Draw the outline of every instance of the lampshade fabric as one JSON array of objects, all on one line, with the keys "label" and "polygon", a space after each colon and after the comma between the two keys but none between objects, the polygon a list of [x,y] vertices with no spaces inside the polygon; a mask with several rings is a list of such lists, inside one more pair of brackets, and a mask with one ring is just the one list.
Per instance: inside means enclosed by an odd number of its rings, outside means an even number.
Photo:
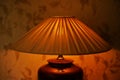
[{"label": "lampshade fabric", "polygon": [[110,49],[111,47],[100,37],[92,30],[79,20],[77,18],[73,17],[61,17],[57,16],[59,17],[52,17],[48,18],[41,23],[39,24],[28,32],[20,39],[15,43],[13,44],[11,48],[19,51],[31,53],[44,54],[56,55],[60,54],[67,55],[83,55],[87,54],[98,53],[106,51]]}]

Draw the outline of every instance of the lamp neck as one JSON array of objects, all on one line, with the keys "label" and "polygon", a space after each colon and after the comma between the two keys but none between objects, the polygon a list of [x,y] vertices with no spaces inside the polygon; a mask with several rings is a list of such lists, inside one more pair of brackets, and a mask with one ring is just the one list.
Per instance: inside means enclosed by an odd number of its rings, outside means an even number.
[{"label": "lamp neck", "polygon": [[57,60],[64,60],[64,58],[62,54],[59,54],[57,58]]},{"label": "lamp neck", "polygon": [[63,55],[58,55],[57,59],[49,59],[48,62],[50,66],[60,68],[70,67],[72,64],[73,60],[69,59],[64,59]]}]

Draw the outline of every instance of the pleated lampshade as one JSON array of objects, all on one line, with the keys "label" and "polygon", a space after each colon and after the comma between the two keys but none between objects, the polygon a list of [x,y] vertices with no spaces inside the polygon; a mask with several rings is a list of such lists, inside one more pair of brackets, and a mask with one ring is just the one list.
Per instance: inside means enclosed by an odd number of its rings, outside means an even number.
[{"label": "pleated lampshade", "polygon": [[105,41],[100,37],[92,30],[83,23],[76,18],[74,17],[64,16],[66,17],[57,16],[56,17],[52,17],[48,18],[41,23],[39,24],[28,32],[20,39],[14,44],[13,44],[11,48],[15,50],[21,51],[24,52],[32,53],[43,54],[56,55],[60,54],[65,55],[83,55],[87,54],[98,53],[106,51],[112,48],[106,43],[108,42]]}]

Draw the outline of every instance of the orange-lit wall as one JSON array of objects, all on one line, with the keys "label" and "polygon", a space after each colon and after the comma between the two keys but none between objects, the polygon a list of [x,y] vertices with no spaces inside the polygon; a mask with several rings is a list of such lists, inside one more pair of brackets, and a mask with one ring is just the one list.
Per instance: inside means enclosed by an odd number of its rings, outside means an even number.
[{"label": "orange-lit wall", "polygon": [[[47,63],[47,59],[54,58],[58,57],[56,56],[42,55],[38,55],[23,53],[25,54],[18,52],[8,50],[10,51],[8,51],[2,50],[0,56],[0,80],[37,80],[37,71],[39,67]],[[83,69],[84,73],[84,80],[120,80],[120,58],[118,57],[120,53],[120,52],[115,50],[111,50],[111,51],[105,53],[99,54],[90,55],[82,56],[64,56],[65,58],[69,58],[74,60],[74,64],[81,67]]]},{"label": "orange-lit wall", "polygon": [[111,44],[115,49],[108,52],[106,52],[102,54],[89,55],[83,56],[65,56],[72,59],[73,59],[75,64],[82,67],[84,71],[84,80],[120,80],[120,28],[120,15],[119,17],[120,11],[120,1],[118,0],[1,0],[0,3],[0,80],[37,80],[37,71],[39,67],[47,63],[47,59],[57,56],[40,55],[30,54],[22,54],[24,53],[17,52],[10,50],[6,50],[6,49],[11,43],[15,41],[25,33],[40,22],[47,17],[52,16],[66,15],[70,16],[72,15],[77,17],[78,18],[97,32],[103,38]]}]

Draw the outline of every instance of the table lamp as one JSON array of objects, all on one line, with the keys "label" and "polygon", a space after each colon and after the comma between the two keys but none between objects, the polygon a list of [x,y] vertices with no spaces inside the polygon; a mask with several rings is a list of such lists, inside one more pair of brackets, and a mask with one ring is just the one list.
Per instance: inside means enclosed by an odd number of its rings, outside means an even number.
[{"label": "table lamp", "polygon": [[55,59],[49,59],[47,64],[39,68],[38,73],[38,80],[83,80],[83,74],[84,76],[83,70],[79,67],[73,64],[73,60],[70,60],[63,57],[63,55],[83,55],[90,54],[99,53],[110,50],[111,48],[107,43],[92,30],[86,25],[76,18],[72,16],[53,16],[55,17],[50,17],[46,19],[28,32],[20,39],[11,46],[12,49],[23,52],[40,54],[53,55],[57,55],[59,56]]}]

